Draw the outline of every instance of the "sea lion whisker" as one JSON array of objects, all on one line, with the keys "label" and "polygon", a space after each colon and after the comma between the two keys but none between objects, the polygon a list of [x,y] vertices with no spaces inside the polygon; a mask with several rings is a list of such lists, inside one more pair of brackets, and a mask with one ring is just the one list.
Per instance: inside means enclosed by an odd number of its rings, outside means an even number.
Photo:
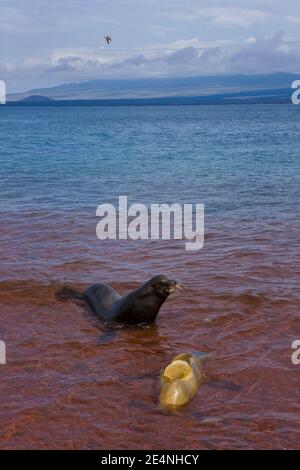
[{"label": "sea lion whisker", "polygon": [[176,283],[176,288],[177,288],[182,291],[186,290],[185,289],[184,285],[180,284],[181,283]]}]

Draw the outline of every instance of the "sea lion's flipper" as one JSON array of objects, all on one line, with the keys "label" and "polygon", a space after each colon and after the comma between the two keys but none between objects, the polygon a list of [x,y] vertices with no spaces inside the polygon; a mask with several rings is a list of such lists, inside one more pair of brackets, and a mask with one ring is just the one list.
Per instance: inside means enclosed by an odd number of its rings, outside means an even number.
[{"label": "sea lion's flipper", "polygon": [[198,357],[196,358],[203,360],[201,359],[205,359],[213,357],[213,353],[204,352],[196,351],[197,352],[193,352],[192,355]]},{"label": "sea lion's flipper", "polygon": [[112,288],[103,284],[96,284],[86,289],[83,293],[83,297],[87,300],[90,306],[96,314],[100,316],[104,320],[106,320],[105,313],[115,302],[122,297]]},{"label": "sea lion's flipper", "polygon": [[115,336],[116,338],[117,333],[115,330],[109,329],[111,330],[104,330],[104,332],[102,334],[98,339],[99,343],[104,344],[109,343],[114,340]]},{"label": "sea lion's flipper", "polygon": [[217,377],[207,376],[205,382],[207,385],[216,389],[223,389],[231,391],[238,392],[242,390],[242,386],[233,382],[229,380],[224,380],[220,379]]},{"label": "sea lion's flipper", "polygon": [[81,292],[74,289],[74,288],[64,285],[58,292],[57,291],[55,295],[57,299],[58,300],[64,302],[70,300],[83,300],[83,296]]}]

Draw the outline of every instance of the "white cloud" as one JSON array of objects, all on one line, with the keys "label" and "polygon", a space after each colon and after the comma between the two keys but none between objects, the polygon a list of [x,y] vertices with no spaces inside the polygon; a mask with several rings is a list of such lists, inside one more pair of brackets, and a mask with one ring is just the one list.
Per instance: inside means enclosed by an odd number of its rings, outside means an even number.
[{"label": "white cloud", "polygon": [[291,23],[298,25],[300,25],[300,17],[298,16],[288,16],[286,17],[287,21],[289,21]]},{"label": "white cloud", "polygon": [[266,22],[271,17],[271,13],[256,9],[233,8],[225,7],[209,7],[189,11],[181,14],[174,13],[169,15],[169,19],[177,21],[179,20],[194,21],[202,20],[211,24],[226,26],[250,27],[253,24]]},{"label": "white cloud", "polygon": [[0,31],[7,32],[12,32],[17,31],[24,30],[29,27],[31,21],[29,15],[22,11],[16,8],[10,7],[1,6],[0,13]]},{"label": "white cloud", "polygon": [[[50,58],[39,62],[35,59],[29,59],[17,65],[14,70],[15,74],[35,74],[39,76],[54,77],[59,82],[67,80],[73,81],[101,78],[125,78],[144,77],[189,76],[239,73],[265,73],[282,71],[293,72],[300,71],[300,55],[294,44],[284,42],[284,33],[280,32],[273,36],[259,38],[249,37],[242,43],[226,43],[219,42],[206,44],[206,48],[196,37],[188,41],[178,41],[168,44],[166,49],[155,49],[147,48],[134,53],[123,50],[117,50],[113,55],[107,55],[105,50],[101,48],[95,49],[84,48],[57,50]],[[6,73],[4,68],[1,73]],[[9,73],[13,73],[10,67]]]},{"label": "white cloud", "polygon": [[[58,0],[0,0],[0,41],[1,51],[0,78],[5,80],[13,90],[58,84],[65,81],[77,81],[105,77],[110,78],[160,76],[182,76],[236,72],[293,71],[299,67],[299,32],[300,16],[294,16],[296,0],[252,0],[248,3],[243,0],[173,0],[88,0],[66,0],[62,3]],[[107,32],[113,35],[113,42],[108,48],[102,36]],[[274,32],[283,27],[287,32],[287,37],[274,36]]]}]

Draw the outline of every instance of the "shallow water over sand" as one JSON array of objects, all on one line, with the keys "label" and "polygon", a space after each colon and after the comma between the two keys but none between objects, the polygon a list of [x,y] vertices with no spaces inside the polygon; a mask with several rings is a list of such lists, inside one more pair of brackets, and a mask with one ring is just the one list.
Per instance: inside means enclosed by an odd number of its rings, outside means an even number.
[{"label": "shallow water over sand", "polygon": [[[125,449],[299,448],[299,405],[300,368],[291,364],[291,342],[300,338],[299,315],[299,128],[296,106],[229,106],[214,107],[91,109],[25,109],[1,108],[0,119],[1,132],[8,136],[3,142],[1,190],[1,228],[0,301],[0,339],[7,343],[7,365],[1,367],[0,448],[56,448]],[[130,202],[204,202],[206,207],[205,246],[200,252],[186,252],[182,241],[100,242],[95,236],[97,204],[116,201],[119,194],[128,194]],[[147,328],[133,328],[107,332],[85,306],[77,302],[59,302],[55,295],[65,283],[79,290],[94,282],[106,282],[124,294],[159,272],[185,283],[186,290],[169,297],[155,323]],[[200,350],[214,353],[203,365],[205,376],[198,394],[188,405],[172,414],[158,406],[157,380],[161,369],[179,352]]]}]

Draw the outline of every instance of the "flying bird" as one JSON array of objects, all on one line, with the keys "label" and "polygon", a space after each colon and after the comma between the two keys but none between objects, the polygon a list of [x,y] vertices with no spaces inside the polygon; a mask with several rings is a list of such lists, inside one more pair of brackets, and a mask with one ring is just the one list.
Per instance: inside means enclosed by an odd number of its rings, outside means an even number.
[{"label": "flying bird", "polygon": [[112,40],[111,36],[109,35],[104,36],[105,39],[108,45],[109,45]]}]

